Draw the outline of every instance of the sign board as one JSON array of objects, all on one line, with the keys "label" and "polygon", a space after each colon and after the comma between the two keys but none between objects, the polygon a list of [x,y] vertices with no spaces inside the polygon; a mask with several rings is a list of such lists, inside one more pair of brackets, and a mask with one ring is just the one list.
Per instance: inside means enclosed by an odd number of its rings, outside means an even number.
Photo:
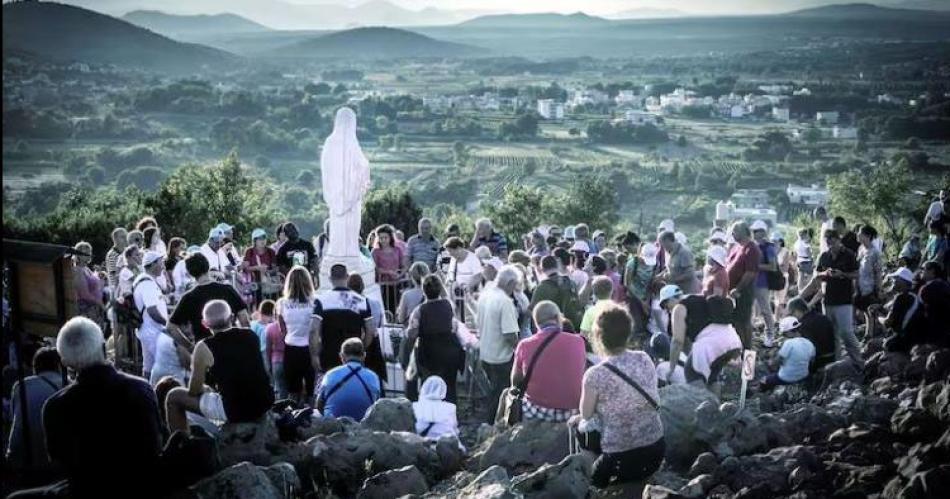
[{"label": "sign board", "polygon": [[742,379],[745,381],[750,381],[755,379],[755,369],[756,351],[751,349],[743,351],[742,360]]}]

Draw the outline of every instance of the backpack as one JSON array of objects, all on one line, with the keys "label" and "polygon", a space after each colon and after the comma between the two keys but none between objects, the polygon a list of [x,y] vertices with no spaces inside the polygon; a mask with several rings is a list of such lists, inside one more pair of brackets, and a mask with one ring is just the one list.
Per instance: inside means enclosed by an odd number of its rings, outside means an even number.
[{"label": "backpack", "polygon": [[568,276],[559,276],[557,280],[557,302],[566,318],[572,322],[575,328],[579,328],[583,309],[574,283]]},{"label": "backpack", "polygon": [[[787,283],[784,274],[777,267],[775,271],[766,271],[766,280],[768,289],[774,291],[779,291],[785,289]],[[764,263],[770,263],[768,259],[768,251],[762,251]],[[772,242],[768,242],[765,247],[773,246]]]},{"label": "backpack", "polygon": [[133,284],[131,292],[125,299],[121,305],[116,308],[117,315],[118,320],[124,324],[134,329],[138,329],[142,326],[144,318],[144,310],[140,310],[135,306],[134,292],[140,283],[146,281],[152,281],[151,277],[145,276],[140,279],[137,278]]}]

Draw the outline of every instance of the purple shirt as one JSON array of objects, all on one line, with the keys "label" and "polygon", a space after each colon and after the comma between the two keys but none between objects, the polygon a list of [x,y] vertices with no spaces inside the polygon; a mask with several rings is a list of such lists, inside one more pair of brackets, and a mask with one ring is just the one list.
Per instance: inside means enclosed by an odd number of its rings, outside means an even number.
[{"label": "purple shirt", "polygon": [[[767,241],[757,245],[758,246],[762,255],[761,264],[777,262],[777,253],[775,244]],[[768,288],[767,276],[767,272],[760,270],[757,275],[755,281],[755,288]]]}]

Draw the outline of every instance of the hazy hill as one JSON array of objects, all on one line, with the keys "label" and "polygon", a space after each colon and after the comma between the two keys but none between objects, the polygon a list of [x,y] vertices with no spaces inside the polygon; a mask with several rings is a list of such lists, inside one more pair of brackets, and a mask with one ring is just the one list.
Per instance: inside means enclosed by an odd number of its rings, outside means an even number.
[{"label": "hazy hill", "polygon": [[226,13],[213,15],[180,15],[170,14],[158,11],[142,10],[137,10],[125,14],[121,19],[141,27],[172,38],[184,38],[198,36],[204,37],[213,34],[238,33],[252,33],[270,31],[267,27],[235,14]]},{"label": "hazy hill", "polygon": [[471,28],[518,28],[551,29],[589,28],[610,25],[611,21],[603,18],[589,15],[582,12],[567,15],[554,13],[524,14],[506,14],[482,16],[459,24],[460,27]]},{"label": "hazy hill", "polygon": [[190,71],[205,65],[212,65],[236,61],[237,57],[227,52],[199,45],[176,42],[158,34],[115,18],[77,7],[50,2],[19,2],[3,4],[3,52],[22,51],[33,54],[39,58],[60,61],[78,61],[109,64],[175,71]]},{"label": "hazy hill", "polygon": [[920,20],[928,19],[931,15],[945,16],[945,13],[930,12],[924,10],[884,7],[868,3],[849,3],[847,4],[839,4],[803,9],[790,12],[782,15],[789,17],[802,17],[847,20]]},{"label": "hazy hill", "polygon": [[681,17],[689,15],[688,13],[675,9],[654,8],[648,7],[624,10],[608,16],[611,19],[651,19],[670,18]]},{"label": "hazy hill", "polygon": [[273,51],[270,55],[277,57],[334,58],[349,58],[374,59],[400,57],[450,57],[475,54],[481,50],[475,47],[438,40],[413,32],[400,29],[381,27],[369,27],[336,32],[290,44]]}]

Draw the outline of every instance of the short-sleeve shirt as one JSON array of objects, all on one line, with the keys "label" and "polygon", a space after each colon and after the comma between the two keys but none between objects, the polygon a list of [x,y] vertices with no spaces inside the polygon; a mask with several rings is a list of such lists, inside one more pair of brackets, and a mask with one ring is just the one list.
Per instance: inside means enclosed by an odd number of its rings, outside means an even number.
[{"label": "short-sleeve shirt", "polygon": [[648,288],[652,280],[655,273],[655,266],[648,265],[636,256],[628,260],[626,264],[626,271],[634,271],[632,282],[627,283],[628,290],[635,296],[642,301],[646,300]]},{"label": "short-sleeve shirt", "polygon": [[[778,257],[775,244],[768,241],[766,241],[758,246],[762,257],[761,264],[774,263],[778,264]],[[766,271],[759,270],[755,280],[755,288],[768,288],[768,280]]]},{"label": "short-sleeve shirt", "polygon": [[745,273],[750,272],[758,272],[761,259],[761,253],[758,247],[754,241],[750,240],[743,243],[737,243],[730,249],[727,261],[727,272],[729,279],[730,290],[736,288]]},{"label": "short-sleeve shirt", "polygon": [[600,418],[603,427],[601,444],[604,453],[616,453],[653,444],[663,436],[663,426],[659,414],[641,394],[603,364],[608,362],[619,368],[652,397],[654,401],[659,401],[655,365],[645,352],[628,350],[618,355],[613,356],[588,369],[583,378],[583,387],[597,391],[598,397],[595,412]]},{"label": "short-sleeve shirt", "polygon": [[284,243],[277,252],[276,259],[277,265],[286,268],[290,268],[298,264],[309,268],[310,264],[316,257],[316,252],[312,243],[301,238],[294,241],[289,240]]},{"label": "short-sleeve shirt", "polygon": [[502,235],[494,231],[486,238],[474,238],[470,246],[470,250],[473,251],[479,247],[486,246],[490,249],[492,256],[500,257],[504,257],[508,255],[507,239]]},{"label": "short-sleeve shirt", "polygon": [[[824,304],[831,306],[845,305],[852,304],[853,294],[853,284],[851,278],[832,278],[824,281]],[[830,269],[835,269],[847,273],[858,271],[858,264],[854,252],[845,247],[841,247],[836,257],[830,250],[821,253],[816,270],[820,272]]]},{"label": "short-sleeve shirt", "polygon": [[441,244],[435,237],[431,236],[427,239],[423,239],[420,235],[417,234],[410,237],[407,243],[408,255],[410,263],[423,262],[429,266],[430,271],[436,271],[437,258],[441,248]]},{"label": "short-sleeve shirt", "polygon": [[165,328],[165,326],[154,321],[151,316],[145,311],[151,307],[155,306],[163,317],[168,317],[167,304],[161,291],[154,278],[144,273],[136,277],[134,284],[134,304],[138,310],[142,312],[142,321],[141,332],[144,334],[160,334]]},{"label": "short-sleeve shirt", "polygon": [[284,321],[286,329],[286,335],[284,340],[286,345],[298,347],[305,347],[309,346],[309,337],[312,323],[313,307],[313,301],[309,300],[302,302],[291,300],[284,298],[280,298],[277,303],[277,313]]},{"label": "short-sleeve shirt", "polygon": [[791,383],[799,382],[808,376],[810,364],[816,353],[815,346],[807,339],[803,337],[794,337],[784,341],[778,353],[781,360],[781,364],[778,374],[779,378],[786,382]]},{"label": "short-sleeve shirt", "polygon": [[511,334],[517,335],[520,331],[517,312],[512,297],[506,294],[503,290],[493,287],[484,291],[479,298],[477,306],[476,322],[478,326],[480,342],[480,357],[482,361],[491,364],[502,364],[511,360],[514,352],[514,346],[506,339],[506,335]]},{"label": "short-sleeve shirt", "polygon": [[208,261],[210,270],[215,271],[223,271],[225,267],[230,264],[224,256],[226,255],[220,251],[214,250],[206,243],[200,247],[200,252]]},{"label": "short-sleeve shirt", "polygon": [[478,258],[473,253],[468,252],[466,258],[460,262],[454,258],[450,261],[447,276],[447,280],[456,283],[456,285],[469,285],[473,276],[482,272],[482,265]]},{"label": "short-sleeve shirt", "polygon": [[674,252],[670,254],[667,260],[667,267],[671,279],[676,284],[680,286],[684,293],[694,293],[699,289],[696,281],[695,264],[693,256],[689,248],[682,244],[678,245]]},{"label": "short-sleeve shirt", "polygon": [[319,293],[313,307],[313,314],[321,318],[321,341],[322,345],[320,358],[321,366],[325,369],[340,365],[339,353],[343,342],[347,339],[362,336],[367,320],[372,318],[371,310],[366,298],[347,288],[337,288]]},{"label": "short-sleeve shirt", "polygon": [[217,299],[226,301],[230,306],[232,314],[236,315],[240,312],[246,310],[246,303],[232,285],[214,282],[210,282],[194,287],[183,295],[168,321],[179,326],[190,325],[192,333],[196,342],[200,341],[211,336],[210,332],[202,323],[202,314],[204,306],[209,302]]},{"label": "short-sleeve shirt", "polygon": [[871,244],[870,249],[862,246],[859,251],[859,270],[858,285],[860,294],[865,296],[872,294],[877,286],[877,277],[881,275],[883,262],[881,251]]},{"label": "short-sleeve shirt", "polygon": [[[243,261],[248,263],[251,266],[257,266],[262,265],[270,267],[276,264],[276,254],[270,247],[265,247],[263,254],[257,252],[255,248],[251,247],[246,250],[244,256]],[[260,281],[260,273],[255,271],[253,274],[255,281]]]},{"label": "short-sleeve shirt", "polygon": [[266,326],[265,331],[267,347],[269,351],[270,359],[271,363],[282,363],[284,358],[284,347],[285,349],[284,336],[282,333],[278,322],[274,321]]},{"label": "short-sleeve shirt", "polygon": [[557,335],[545,349],[535,363],[531,378],[525,392],[525,396],[531,403],[545,408],[564,409],[578,409],[580,400],[582,379],[585,367],[586,355],[584,340],[574,333],[561,332],[556,330],[542,330],[518,343],[514,356],[514,368],[524,375],[541,344],[551,335]]},{"label": "short-sleeve shirt", "polygon": [[601,310],[610,304],[611,300],[600,300],[592,306],[587,308],[584,313],[580,326],[580,331],[585,331],[590,332],[592,329],[594,320],[600,310]]},{"label": "short-sleeve shirt", "polygon": [[[318,394],[324,401],[324,417],[337,417],[348,416],[359,422],[364,417],[367,410],[380,396],[381,390],[380,379],[375,373],[358,362],[352,361],[344,365],[337,366],[326,373],[321,380]],[[348,379],[327,399],[327,395],[331,389],[342,381],[351,371],[359,369],[357,373]]]},{"label": "short-sleeve shirt", "polygon": [[373,259],[376,266],[379,278],[379,283],[392,283],[396,281],[394,275],[402,268],[403,252],[398,246],[394,246],[391,251],[387,251],[381,248],[374,248],[371,253]]}]

